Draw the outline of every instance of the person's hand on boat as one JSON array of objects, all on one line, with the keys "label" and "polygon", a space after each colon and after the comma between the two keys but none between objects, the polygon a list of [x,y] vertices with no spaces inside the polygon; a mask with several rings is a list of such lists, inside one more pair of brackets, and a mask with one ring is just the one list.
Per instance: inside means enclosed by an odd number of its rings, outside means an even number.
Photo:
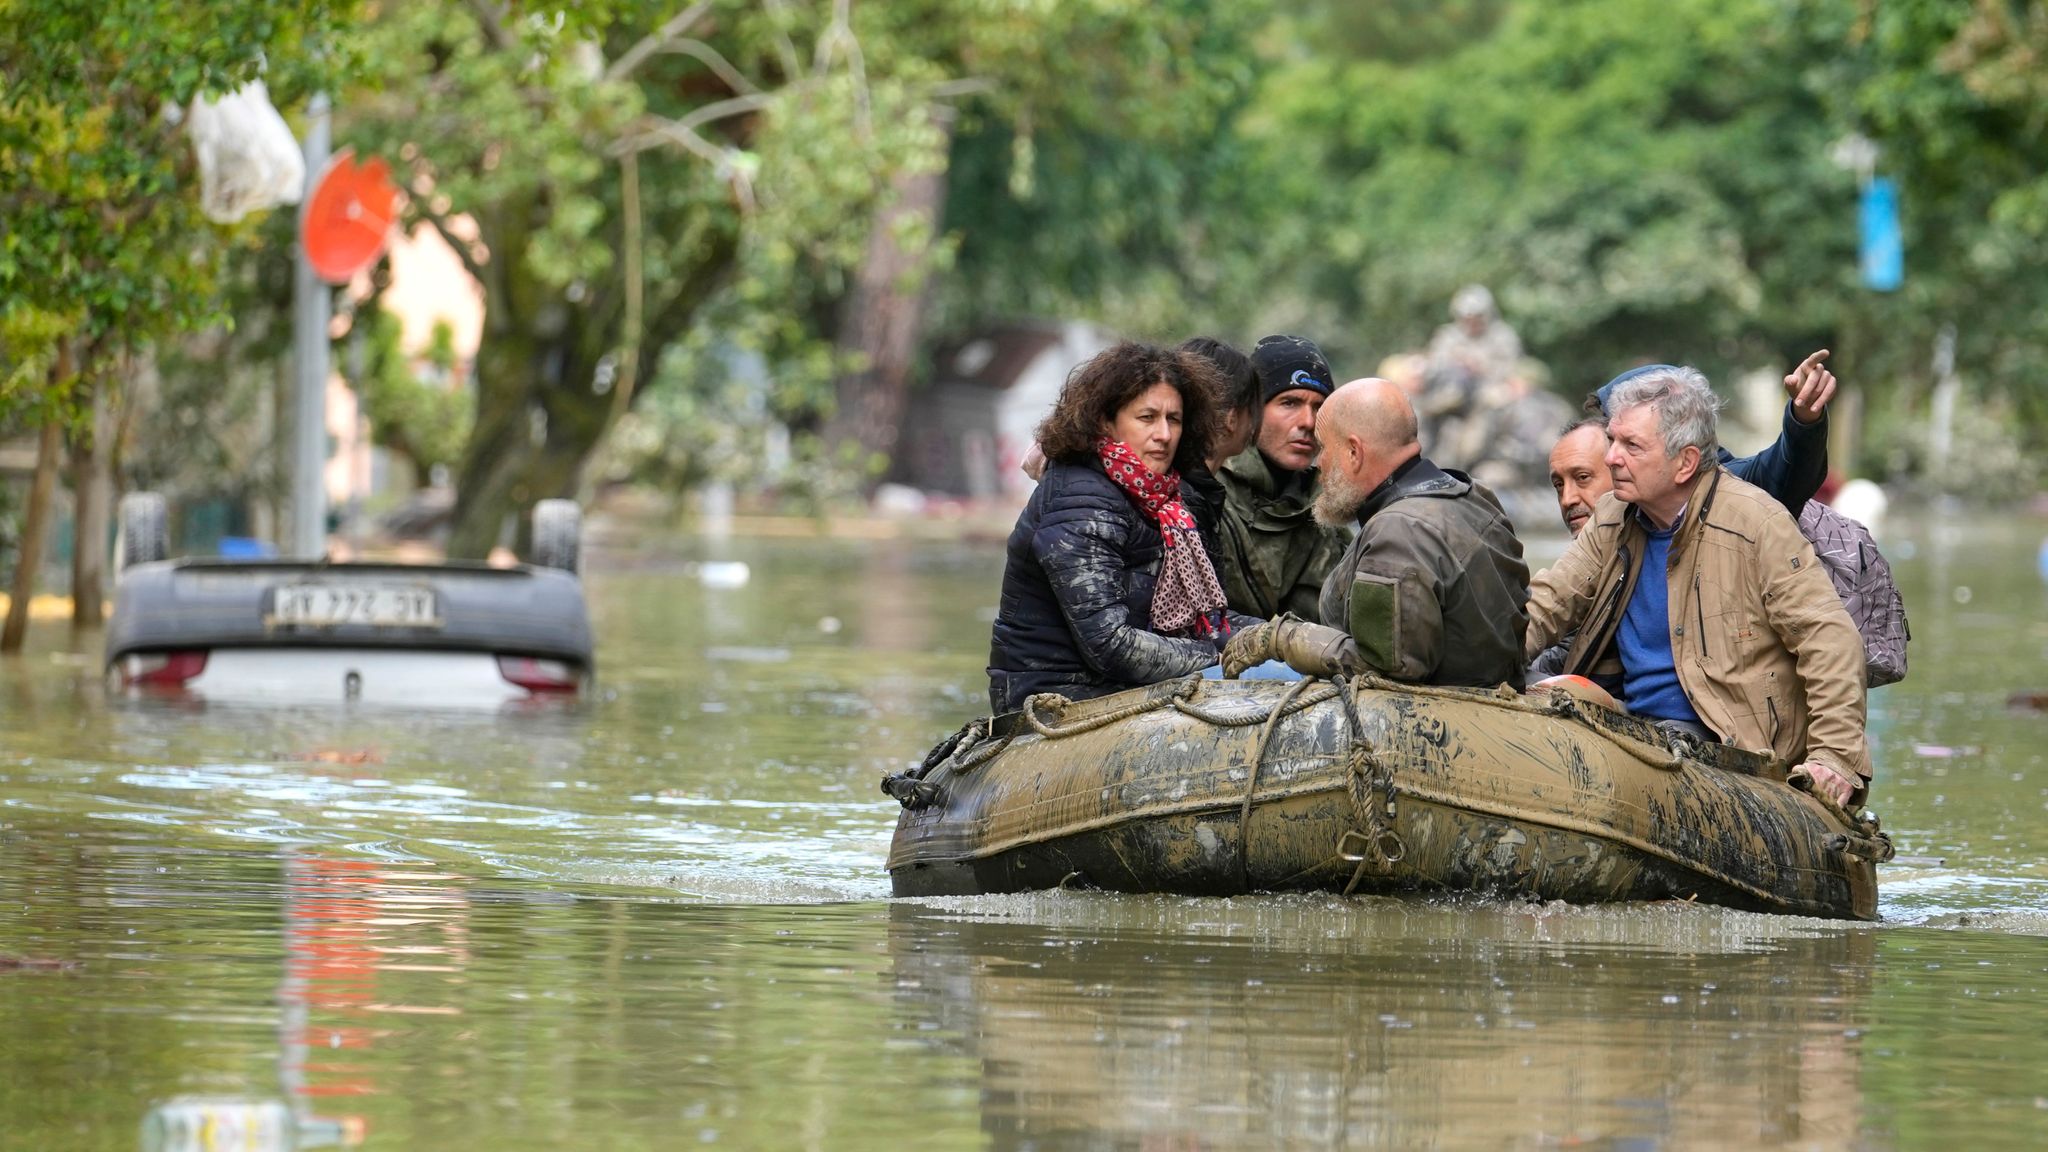
[{"label": "person's hand on boat", "polygon": [[1790,775],[1795,784],[1803,777],[1809,791],[1846,813],[1858,789],[1858,780],[1824,762],[1809,760],[1793,769]]},{"label": "person's hand on boat", "polygon": [[1327,678],[1353,669],[1357,663],[1356,648],[1349,635],[1342,630],[1304,621],[1290,614],[1284,614],[1234,635],[1224,648],[1220,662],[1225,678],[1236,678],[1245,670],[1270,660],[1280,660],[1306,676]]},{"label": "person's hand on boat", "polygon": [[1810,355],[1790,374],[1784,378],[1784,384],[1793,409],[1793,417],[1803,424],[1814,424],[1822,418],[1825,408],[1837,389],[1837,378],[1825,366],[1824,362],[1830,355],[1829,349],[1821,349]]}]

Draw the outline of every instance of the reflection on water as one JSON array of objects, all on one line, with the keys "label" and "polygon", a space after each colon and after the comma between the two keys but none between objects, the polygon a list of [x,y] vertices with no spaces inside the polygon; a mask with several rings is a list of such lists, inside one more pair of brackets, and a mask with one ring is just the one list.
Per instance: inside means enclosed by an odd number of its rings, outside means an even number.
[{"label": "reflection on water", "polygon": [[1859,1086],[1875,947],[1872,935],[1685,908],[1594,914],[1552,908],[1430,907],[1375,901],[1162,901],[1106,913],[1086,897],[1063,897],[993,912],[970,903],[949,915],[900,907],[890,929],[897,983],[907,999],[927,1004],[984,1069],[983,1125],[996,1147],[1023,1148],[1079,1142],[1146,1148],[1327,1147],[1543,1147],[1588,1145],[1846,1148],[1861,1144],[1864,1103]]},{"label": "reflection on water", "polygon": [[[228,1101],[282,1110],[298,1141],[396,1149],[728,1146],[748,1148],[1719,1147],[2032,1147],[2048,1143],[2048,1043],[2032,1024],[2048,973],[2048,716],[2004,707],[2014,690],[2048,690],[2048,589],[2033,569],[2040,530],[2003,522],[1887,538],[1913,615],[1912,677],[1871,700],[1880,769],[1875,799],[1903,852],[1944,861],[1884,872],[1883,925],[1861,929],[1679,906],[1606,909],[1261,898],[1203,901],[1058,895],[890,905],[882,863],[895,811],[874,783],[978,711],[1000,554],[990,547],[668,541],[592,557],[592,608],[601,648],[599,695],[579,707],[489,716],[368,708],[196,708],[104,697],[88,638],[36,632],[29,657],[0,666],[0,1148],[132,1148],[152,1106]],[[711,587],[691,575],[694,560],[746,561],[744,587]]]}]

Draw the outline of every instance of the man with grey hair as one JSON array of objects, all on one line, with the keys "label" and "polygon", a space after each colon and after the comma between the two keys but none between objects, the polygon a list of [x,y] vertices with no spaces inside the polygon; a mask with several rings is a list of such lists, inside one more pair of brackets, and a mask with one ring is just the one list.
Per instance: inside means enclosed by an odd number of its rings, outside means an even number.
[{"label": "man with grey hair", "polygon": [[1729,474],[1717,459],[1717,400],[1703,375],[1690,367],[1665,366],[1620,380],[1606,399],[1610,440],[1604,459],[1615,484],[1555,566],[1538,573],[1532,584],[1525,652],[1530,658],[1574,631],[1563,671],[1582,675],[1610,653],[1619,657],[1629,709],[1671,730],[1776,756],[1794,766],[1792,777],[1844,810],[1860,804],[1872,770],[1865,735],[1864,645],[1817,557],[1791,517],[1769,494]]},{"label": "man with grey hair", "polygon": [[1521,684],[1528,573],[1515,532],[1492,493],[1460,472],[1443,470],[1421,454],[1415,414],[1402,388],[1383,379],[1354,380],[1333,392],[1318,414],[1315,430],[1321,486],[1314,508],[1317,521],[1330,527],[1359,525],[1358,535],[1323,584],[1319,602],[1320,625],[1284,616],[1240,633],[1225,648],[1222,663],[1225,676],[1270,659],[1282,659],[1302,673],[1321,676],[1366,670],[1408,683],[1486,687]]}]

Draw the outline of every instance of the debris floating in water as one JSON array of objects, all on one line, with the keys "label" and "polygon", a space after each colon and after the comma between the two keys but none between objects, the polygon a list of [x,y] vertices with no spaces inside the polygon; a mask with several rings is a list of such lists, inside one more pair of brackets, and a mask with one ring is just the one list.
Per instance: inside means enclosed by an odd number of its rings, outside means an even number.
[{"label": "debris floating in water", "polygon": [[722,589],[735,589],[743,587],[749,582],[751,573],[748,563],[740,561],[703,562],[698,568],[699,581],[707,588]]}]

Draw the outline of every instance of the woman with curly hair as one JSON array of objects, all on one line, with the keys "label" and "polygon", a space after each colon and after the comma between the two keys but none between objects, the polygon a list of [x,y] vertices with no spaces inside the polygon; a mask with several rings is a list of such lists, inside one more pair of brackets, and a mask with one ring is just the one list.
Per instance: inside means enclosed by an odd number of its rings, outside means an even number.
[{"label": "woman with curly hair", "polygon": [[1218,432],[1217,402],[1224,383],[1214,362],[1192,352],[1125,341],[1075,369],[1036,436],[1050,464],[1011,534],[989,665],[991,704],[997,713],[1013,710],[1035,692],[1085,699],[1198,671],[1214,664],[1233,626],[1218,579],[1192,516],[1182,502],[1181,473],[1200,468]]}]

